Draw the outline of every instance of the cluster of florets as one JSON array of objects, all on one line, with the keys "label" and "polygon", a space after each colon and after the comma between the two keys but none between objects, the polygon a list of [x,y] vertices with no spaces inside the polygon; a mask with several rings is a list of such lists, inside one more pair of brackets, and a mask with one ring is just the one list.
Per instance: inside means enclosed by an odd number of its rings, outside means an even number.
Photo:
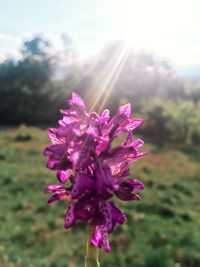
[{"label": "cluster of florets", "polygon": [[[67,199],[69,203],[65,218],[64,225],[65,228],[72,227],[77,220],[88,221],[94,230],[91,242],[94,246],[101,247],[108,252],[110,248],[108,240],[108,234],[112,232],[116,224],[123,224],[126,219],[125,215],[110,200],[114,195],[124,201],[133,200],[139,200],[140,196],[132,192],[145,188],[140,181],[129,178],[129,167],[131,163],[139,159],[147,154],[146,152],[141,152],[140,149],[143,145],[143,141],[139,139],[133,140],[132,131],[142,123],[143,119],[139,118],[130,118],[131,114],[130,103],[119,107],[116,115],[110,119],[109,110],[104,110],[100,115],[95,112],[87,112],[85,105],[81,97],[73,92],[72,99],[68,101],[70,108],[69,110],[60,110],[64,117],[59,122],[59,128],[49,128],[49,134],[52,144],[47,146],[44,151],[44,155],[49,157],[47,167],[56,171],[58,180],[61,184],[54,184],[50,185],[45,189],[45,193],[53,194],[48,201],[50,204],[58,201]],[[121,135],[125,133],[125,137],[121,144],[115,147],[112,144],[114,139]]]}]

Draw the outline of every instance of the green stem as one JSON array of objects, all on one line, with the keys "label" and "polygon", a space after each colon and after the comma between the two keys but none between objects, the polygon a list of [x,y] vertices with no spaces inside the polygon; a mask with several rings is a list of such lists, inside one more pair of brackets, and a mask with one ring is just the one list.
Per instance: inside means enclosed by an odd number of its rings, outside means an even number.
[{"label": "green stem", "polygon": [[87,253],[85,259],[85,267],[100,267],[100,263],[98,262],[99,248],[96,247],[91,244],[91,238],[94,232],[94,227],[92,226],[88,223],[88,227],[87,240]]}]

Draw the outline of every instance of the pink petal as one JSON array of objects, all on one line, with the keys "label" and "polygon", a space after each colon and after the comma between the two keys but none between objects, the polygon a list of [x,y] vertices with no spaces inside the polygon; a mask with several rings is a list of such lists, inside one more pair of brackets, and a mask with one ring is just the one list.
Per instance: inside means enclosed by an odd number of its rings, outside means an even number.
[{"label": "pink petal", "polygon": [[58,180],[62,183],[65,183],[70,177],[72,173],[72,171],[73,170],[69,169],[65,171],[61,170],[57,171],[57,176]]},{"label": "pink petal", "polygon": [[118,113],[119,115],[123,115],[121,114],[125,115],[125,117],[129,118],[131,114],[131,107],[130,103],[128,103],[124,105],[119,107],[118,110],[117,114]]},{"label": "pink petal", "polygon": [[53,145],[54,144],[61,144],[65,142],[64,138],[58,138],[57,133],[58,130],[54,128],[49,128],[48,130],[48,134],[50,139]]},{"label": "pink petal", "polygon": [[131,131],[140,126],[144,120],[140,118],[132,118],[130,119],[129,119],[125,126],[125,128],[127,131]]}]

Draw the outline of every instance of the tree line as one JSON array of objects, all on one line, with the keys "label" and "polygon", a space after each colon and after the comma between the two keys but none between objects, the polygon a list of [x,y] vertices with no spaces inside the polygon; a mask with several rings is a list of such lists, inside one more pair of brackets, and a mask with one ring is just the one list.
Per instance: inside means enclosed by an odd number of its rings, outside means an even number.
[{"label": "tree line", "polygon": [[[0,121],[1,125],[18,125],[22,123],[34,125],[56,123],[59,117],[59,109],[66,107],[66,100],[73,89],[82,95],[88,103],[92,98],[99,97],[97,105],[102,103],[109,89],[109,97],[104,104],[113,112],[116,110],[117,106],[130,101],[134,108],[134,112],[141,114],[146,119],[141,131],[146,134],[158,139],[180,144],[186,143],[191,144],[200,144],[200,82],[187,80],[179,77],[167,61],[153,54],[143,51],[138,52],[133,49],[126,49],[123,42],[118,41],[107,44],[98,55],[91,58],[80,63],[77,59],[73,58],[67,66],[61,67],[57,58],[52,52],[52,48],[49,42],[39,35],[23,43],[21,51],[21,57],[19,60],[13,59],[8,59],[0,64]],[[72,43],[68,42],[69,50],[66,49],[67,53],[72,50]]]}]

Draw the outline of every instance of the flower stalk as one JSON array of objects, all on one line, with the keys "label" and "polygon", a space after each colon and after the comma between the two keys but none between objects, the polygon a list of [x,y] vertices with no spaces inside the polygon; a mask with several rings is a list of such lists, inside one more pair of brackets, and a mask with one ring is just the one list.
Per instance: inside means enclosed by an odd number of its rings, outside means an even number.
[{"label": "flower stalk", "polygon": [[100,264],[98,260],[99,252],[99,248],[95,246],[91,243],[91,240],[95,230],[93,226],[88,223],[87,238],[87,247],[85,261],[85,267],[100,267]]}]

